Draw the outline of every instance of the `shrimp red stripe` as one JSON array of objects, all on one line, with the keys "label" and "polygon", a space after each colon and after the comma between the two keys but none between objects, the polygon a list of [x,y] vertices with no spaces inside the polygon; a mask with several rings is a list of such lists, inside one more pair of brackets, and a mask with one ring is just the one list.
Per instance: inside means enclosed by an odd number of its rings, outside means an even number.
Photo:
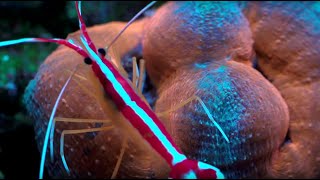
[{"label": "shrimp red stripe", "polygon": [[85,24],[79,7],[81,7],[81,2],[76,1],[75,4],[76,8],[79,21],[79,26],[81,30],[83,35],[84,35],[86,41],[91,49],[96,53],[97,53],[97,50],[93,42],[92,42],[86,29],[86,25]]},{"label": "shrimp red stripe", "polygon": [[108,60],[103,57],[97,55],[97,51],[88,34],[80,11],[81,5],[78,1],[75,4],[79,20],[79,24],[84,38],[80,38],[88,51],[91,58],[96,61],[92,65],[93,70],[103,86],[105,91],[109,94],[111,98],[118,108],[127,119],[162,157],[172,166],[186,159],[186,157],[182,154],[180,149],[177,147],[161,122],[154,113],[136,93],[135,91],[127,81]]},{"label": "shrimp red stripe", "polygon": [[73,44],[63,39],[59,39],[55,38],[54,39],[38,38],[33,38],[36,40],[42,42],[51,42],[59,44],[64,45],[74,50],[84,57],[88,57],[88,54],[82,49],[80,47]]},{"label": "shrimp red stripe", "polygon": [[43,42],[56,43],[62,45],[64,45],[74,50],[84,57],[88,57],[88,54],[80,47],[66,40],[57,38],[51,38],[53,39],[47,38],[35,38],[31,37],[33,38],[24,38],[13,40],[4,41],[0,42],[0,47],[5,46],[17,44],[21,43],[32,42]]},{"label": "shrimp red stripe", "polygon": [[[173,158],[180,158],[181,160],[185,158],[181,151],[175,144],[163,125],[154,113],[136,93],[127,81],[113,66],[109,61],[102,61],[105,67],[101,67],[101,63],[99,65],[94,61],[92,65],[93,70],[99,79],[105,90],[110,96],[113,100],[119,110],[150,144],[155,150],[159,152],[167,162],[171,165],[173,165],[181,161]],[[109,79],[108,74],[105,74],[102,70],[102,68],[108,68],[118,82],[124,90],[120,93],[115,84]],[[127,104],[123,96],[127,96],[130,97],[130,102],[135,102],[139,108],[141,108],[147,116],[139,116],[138,110]],[[154,130],[143,118],[150,118],[155,124],[160,131],[156,134]],[[174,149],[170,150],[168,146],[172,146]],[[170,144],[162,142],[167,140]],[[158,135],[161,131],[162,135]],[[122,94],[124,92],[127,94]],[[168,139],[166,140],[162,138]]]}]

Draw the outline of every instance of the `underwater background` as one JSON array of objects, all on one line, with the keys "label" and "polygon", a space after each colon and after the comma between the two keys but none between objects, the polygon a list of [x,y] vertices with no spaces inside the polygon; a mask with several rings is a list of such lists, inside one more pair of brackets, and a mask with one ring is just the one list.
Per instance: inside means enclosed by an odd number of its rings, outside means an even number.
[{"label": "underwater background", "polygon": [[[59,45],[48,43],[27,43],[3,47],[0,50],[0,179],[33,178],[38,178],[39,167],[40,163],[40,154],[37,148],[31,119],[26,116],[26,111],[22,101],[24,91],[29,82],[35,75],[40,65],[50,53],[56,49]],[[74,8],[74,2],[70,1],[31,1],[27,2],[17,1],[0,1],[0,41],[16,39],[26,37],[66,38],[68,34],[79,29],[76,12]],[[151,1],[90,1],[90,3],[83,2],[83,9],[84,19],[88,27],[98,24],[106,23],[112,21],[129,21],[140,10],[147,5]],[[164,2],[158,2],[153,8],[161,6]]]}]

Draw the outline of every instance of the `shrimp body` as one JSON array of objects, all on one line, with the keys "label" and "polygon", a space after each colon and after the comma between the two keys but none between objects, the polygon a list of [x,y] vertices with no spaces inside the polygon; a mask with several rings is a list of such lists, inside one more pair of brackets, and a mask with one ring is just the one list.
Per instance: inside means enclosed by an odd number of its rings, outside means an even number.
[{"label": "shrimp body", "polygon": [[89,53],[90,57],[94,60],[92,63],[92,70],[99,79],[106,93],[110,95],[111,98],[119,110],[126,118],[139,132],[148,143],[165,159],[172,169],[169,177],[173,178],[223,178],[223,174],[216,168],[207,164],[187,159],[185,155],[181,151],[175,144],[163,125],[156,115],[138,95],[128,82],[116,69],[111,63],[110,61],[101,56],[99,57],[85,42],[84,44]]},{"label": "shrimp body", "polygon": [[205,163],[187,159],[186,157],[173,141],[171,137],[157,116],[139,96],[128,82],[111,63],[111,62],[104,57],[103,52],[99,57],[97,49],[91,40],[86,30],[86,27],[80,12],[81,6],[79,2],[75,2],[79,20],[79,25],[82,32],[81,40],[86,49],[87,50],[92,61],[92,69],[93,71],[100,81],[105,91],[111,98],[119,110],[124,116],[138,131],[143,138],[165,159],[172,169],[170,175],[171,178],[224,178],[224,176],[219,169]]},{"label": "shrimp body", "polygon": [[180,153],[182,152],[173,144],[173,141],[165,130],[164,127],[158,118],[142,99],[139,97],[135,91],[127,81],[107,60],[103,64],[99,64],[94,61],[92,65],[92,69],[96,75],[99,79],[107,94],[109,94],[111,98],[121,112],[148,142],[164,157],[167,162],[171,162],[173,164],[182,160],[186,157]]}]

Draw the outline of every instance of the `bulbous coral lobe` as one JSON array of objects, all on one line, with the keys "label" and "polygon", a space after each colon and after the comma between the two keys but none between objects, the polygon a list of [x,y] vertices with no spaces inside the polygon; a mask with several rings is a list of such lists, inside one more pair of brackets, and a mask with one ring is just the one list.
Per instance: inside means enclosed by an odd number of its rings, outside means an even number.
[{"label": "bulbous coral lobe", "polygon": [[249,178],[266,177],[267,171],[270,166],[269,157],[278,151],[285,138],[288,127],[289,116],[286,104],[276,88],[270,83],[258,72],[252,68],[234,61],[230,61],[226,63],[211,63],[205,68],[199,68],[193,65],[178,69],[175,73],[166,80],[159,90],[159,98],[156,103],[156,111],[160,112],[168,108],[172,108],[176,106],[180,103],[195,95],[200,97],[208,108],[216,122],[220,125],[229,138],[230,144],[225,140],[221,134],[208,117],[199,102],[195,101],[176,111],[171,113],[163,118],[166,125],[174,140],[186,155],[191,159],[196,159],[218,167],[224,174],[228,178]]},{"label": "bulbous coral lobe", "polygon": [[236,2],[203,2],[191,1],[189,2],[169,2],[158,9],[145,28],[143,42],[143,55],[146,60],[146,66],[152,80],[157,86],[179,67],[197,62],[202,63],[210,61],[218,61],[227,57],[249,64],[254,53],[252,49],[253,42],[251,36],[251,32],[246,19],[242,13]]},{"label": "bulbous coral lobe", "polygon": [[319,2],[248,2],[243,10],[250,23],[255,43],[254,47],[257,54],[257,61],[258,67],[261,71],[275,86],[280,92],[288,105],[290,116],[290,130],[289,143],[285,144],[278,154],[272,157],[272,168],[270,168],[270,177],[279,178],[313,178],[320,177],[319,166],[320,168],[320,145],[317,134],[320,132],[320,110],[319,95],[320,85],[319,81],[320,75],[320,37]]}]

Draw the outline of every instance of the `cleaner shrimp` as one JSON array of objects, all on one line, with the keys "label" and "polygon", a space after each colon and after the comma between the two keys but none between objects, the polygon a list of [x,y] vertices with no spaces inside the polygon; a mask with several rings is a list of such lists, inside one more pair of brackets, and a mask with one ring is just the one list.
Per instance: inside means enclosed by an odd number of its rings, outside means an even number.
[{"label": "cleaner shrimp", "polygon": [[[105,91],[110,97],[120,112],[126,119],[161,157],[167,162],[171,169],[169,176],[171,178],[224,178],[223,174],[218,168],[200,161],[189,159],[173,141],[171,137],[157,115],[153,111],[146,101],[142,94],[144,68],[143,67],[144,61],[140,60],[140,71],[138,70],[136,59],[133,59],[133,66],[134,70],[133,81],[131,82],[124,77],[123,69],[119,66],[113,64],[110,58],[106,58],[108,50],[126,28],[144,11],[155,3],[154,1],[140,11],[114,39],[106,48],[97,49],[91,40],[88,33],[83,19],[81,13],[81,2],[75,2],[81,33],[81,40],[84,48],[78,45],[71,39],[67,40],[54,38],[53,39],[39,38],[24,38],[16,40],[6,41],[0,42],[0,47],[15,44],[27,42],[49,42],[67,46],[83,56],[86,64],[91,66],[93,72],[99,80]],[[55,103],[49,120],[42,150],[40,166],[39,179],[43,178],[44,167],[47,147],[50,141],[50,155],[52,160],[53,152],[53,144],[54,128],[55,122],[81,122],[110,123],[106,120],[73,119],[55,118],[55,113],[64,92],[75,73],[78,67],[78,65],[72,72],[60,92]],[[100,131],[107,131],[113,128],[111,124],[110,126],[96,128],[76,130],[64,130],[61,135],[60,142],[60,153],[63,164],[67,172],[71,172],[70,171],[63,153],[64,135]],[[228,141],[227,137],[219,125],[213,119],[210,113],[201,99],[195,96],[182,103],[179,106],[160,114],[164,115],[181,107],[194,100],[199,101],[209,118],[217,127],[222,134],[224,138]],[[114,172],[114,175],[121,161],[120,157]],[[122,150],[120,156],[122,156],[125,150]],[[125,144],[126,140],[122,142]]]}]

